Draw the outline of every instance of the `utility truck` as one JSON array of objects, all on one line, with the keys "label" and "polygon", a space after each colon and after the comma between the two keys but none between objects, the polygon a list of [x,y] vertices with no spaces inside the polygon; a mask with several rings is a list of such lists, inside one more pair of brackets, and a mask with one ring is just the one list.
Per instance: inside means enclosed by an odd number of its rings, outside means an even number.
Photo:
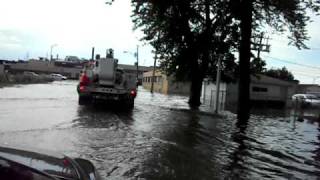
[{"label": "utility truck", "polygon": [[134,107],[134,100],[137,94],[136,75],[127,73],[122,69],[118,67],[118,60],[113,57],[113,51],[111,48],[105,58],[96,58],[96,60],[93,60],[86,64],[79,79],[79,83],[77,87],[79,98],[79,105],[85,105],[91,103],[97,102],[116,103],[123,105],[123,107],[132,108]]}]

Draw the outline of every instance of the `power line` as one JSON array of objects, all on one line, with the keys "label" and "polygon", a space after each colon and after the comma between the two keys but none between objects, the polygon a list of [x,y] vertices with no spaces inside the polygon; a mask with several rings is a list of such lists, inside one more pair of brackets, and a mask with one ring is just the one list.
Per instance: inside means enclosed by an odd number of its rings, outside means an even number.
[{"label": "power line", "polygon": [[298,63],[286,60],[273,57],[269,56],[265,56],[265,57],[278,61],[290,64],[301,66],[314,69],[320,70],[320,67],[309,65]]},{"label": "power line", "polygon": [[319,77],[320,75],[308,75],[303,73],[295,72],[293,73],[300,76],[302,76],[314,78],[315,77]]}]

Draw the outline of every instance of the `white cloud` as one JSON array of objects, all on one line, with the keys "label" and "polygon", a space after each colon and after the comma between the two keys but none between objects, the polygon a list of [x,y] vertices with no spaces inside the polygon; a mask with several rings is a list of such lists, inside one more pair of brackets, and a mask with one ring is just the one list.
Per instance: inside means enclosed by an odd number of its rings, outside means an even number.
[{"label": "white cloud", "polygon": [[[121,54],[125,50],[135,51],[136,44],[141,44],[138,39],[140,39],[139,32],[132,32],[133,25],[130,18],[131,12],[131,6],[130,1],[117,1],[111,6],[105,4],[105,0],[30,0],[26,1],[20,0],[0,0],[0,30],[9,30],[19,35],[24,33],[25,37],[21,43],[24,46],[22,52],[17,52],[17,54],[24,53],[31,50],[28,47],[36,48],[35,52],[39,52],[39,54],[33,53],[34,57],[43,56],[50,48],[51,44],[59,44],[53,50],[61,56],[72,55],[77,55],[81,57],[90,57],[91,51],[91,47],[96,46],[96,53],[104,54],[106,48],[114,48],[117,54],[124,58],[121,62],[126,63],[132,63],[132,58]],[[141,47],[141,58],[148,59],[145,64],[152,64],[152,56],[150,53],[150,47]],[[11,52],[12,46],[4,46],[2,50],[2,54],[6,50]],[[4,43],[0,38],[0,44]],[[41,37],[37,38],[38,33]],[[18,56],[11,58],[17,58]]]},{"label": "white cloud", "polygon": [[[91,47],[96,46],[96,53],[104,54],[106,48],[115,48],[115,54],[119,59],[121,63],[133,64],[135,59],[132,55],[126,54],[122,54],[124,50],[135,52],[137,44],[140,44],[140,64],[149,65],[153,65],[153,57],[150,46],[141,46],[143,44],[138,40],[141,36],[141,32],[132,32],[133,25],[130,18],[131,12],[131,6],[130,1],[122,0],[118,0],[111,6],[105,4],[105,0],[0,0],[0,48],[1,58],[8,58],[13,59],[18,58],[29,52],[31,57],[45,56],[49,51],[51,45],[56,43],[59,45],[54,48],[54,54],[59,53],[60,57],[68,55],[75,55],[88,58],[91,56]],[[320,60],[318,63],[318,57],[320,57],[320,50],[306,51],[308,50],[300,51],[293,47],[288,47],[286,37],[282,36],[272,36],[271,46],[271,50],[270,54],[262,53],[262,55],[266,55],[298,63],[308,64],[316,66],[320,66]],[[312,48],[320,48],[320,17],[311,16],[315,21],[308,26],[309,33],[312,38],[308,44]],[[270,59],[267,58],[268,67],[279,67],[286,66],[290,69],[301,68],[294,65]],[[302,70],[308,72],[314,72],[309,70]]]},{"label": "white cloud", "polygon": [[[313,77],[316,77],[320,75],[320,63],[319,59],[320,55],[320,33],[319,29],[320,25],[320,17],[312,16],[313,22],[308,24],[307,28],[309,36],[311,37],[309,41],[306,42],[306,45],[312,49],[310,50],[298,50],[296,47],[290,46],[288,44],[287,34],[283,35],[275,35],[271,36],[271,42],[270,40],[271,48],[271,53],[262,53],[262,57],[266,60],[268,69],[272,67],[279,68],[285,66],[291,71],[293,72],[294,76],[298,79],[303,83],[313,83]],[[310,66],[319,67],[319,69],[312,68],[303,66],[305,65]],[[293,64],[292,63],[302,64],[302,66]],[[279,59],[279,60],[274,59],[269,57],[273,57]],[[292,62],[293,63],[284,62],[286,61]]]}]

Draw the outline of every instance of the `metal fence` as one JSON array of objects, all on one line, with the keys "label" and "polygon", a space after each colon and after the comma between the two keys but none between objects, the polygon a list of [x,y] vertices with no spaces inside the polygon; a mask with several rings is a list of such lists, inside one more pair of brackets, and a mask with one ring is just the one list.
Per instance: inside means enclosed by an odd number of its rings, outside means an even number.
[{"label": "metal fence", "polygon": [[[203,100],[202,98],[203,104],[207,105],[211,108],[215,110],[216,109],[215,105],[216,107],[216,99],[217,101],[216,94],[216,90],[212,89],[214,90],[211,89],[208,93],[204,94],[203,95]],[[226,90],[220,90],[219,95],[219,103],[218,108],[219,106],[218,110],[220,111],[225,109],[226,101]]]}]

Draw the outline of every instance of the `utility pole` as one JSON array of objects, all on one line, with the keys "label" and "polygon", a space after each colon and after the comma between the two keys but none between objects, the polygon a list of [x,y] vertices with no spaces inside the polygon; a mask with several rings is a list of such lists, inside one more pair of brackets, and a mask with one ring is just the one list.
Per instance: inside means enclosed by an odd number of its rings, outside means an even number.
[{"label": "utility pole", "polygon": [[95,53],[95,48],[93,46],[92,48],[92,54],[91,59],[93,62]]},{"label": "utility pole", "polygon": [[215,113],[218,114],[219,110],[219,100],[220,84],[220,78],[221,80],[220,76],[221,72],[220,74],[221,68],[221,61],[222,55],[219,55],[217,64],[217,68],[216,83],[216,99],[215,103],[216,101],[215,108]]},{"label": "utility pole", "polygon": [[53,59],[52,51],[55,46],[57,46],[57,44],[52,44],[50,47],[50,61],[54,60]]},{"label": "utility pole", "polygon": [[136,76],[137,80],[137,86],[139,83],[139,45],[137,45],[136,58],[136,62],[137,60],[136,64],[136,68],[137,72]]},{"label": "utility pole", "polygon": [[[269,38],[270,37],[264,37],[264,33],[263,32],[259,34],[261,35],[257,35],[253,36],[252,50],[257,51],[257,58],[260,58],[260,53],[263,52],[270,52],[270,45],[268,44]],[[264,41],[266,42],[263,42]]]},{"label": "utility pole", "polygon": [[153,93],[154,86],[155,76],[156,65],[157,55],[157,51],[155,50],[154,62],[153,71],[152,80],[151,89],[151,93]]}]

